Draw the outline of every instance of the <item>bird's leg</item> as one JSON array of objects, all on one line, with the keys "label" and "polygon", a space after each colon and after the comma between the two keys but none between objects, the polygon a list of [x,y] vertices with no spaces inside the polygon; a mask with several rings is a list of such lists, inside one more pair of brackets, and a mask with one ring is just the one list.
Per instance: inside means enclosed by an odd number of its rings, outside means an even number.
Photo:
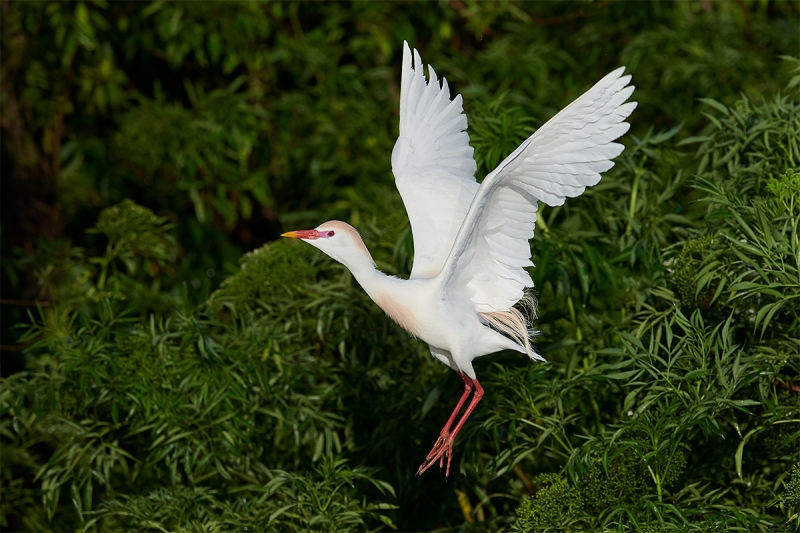
[{"label": "bird's leg", "polygon": [[473,379],[473,384],[475,388],[475,393],[468,407],[451,434],[451,441],[454,441],[457,435],[481,399],[484,393],[484,390],[477,379]]},{"label": "bird's leg", "polygon": [[[454,429],[450,433],[449,428],[456,414],[466,398],[468,393],[466,390],[453,415],[443,430],[442,434],[433,449],[419,469],[417,475],[422,473],[439,460],[440,465],[440,469],[443,465],[444,457],[447,456],[447,460],[446,477],[448,477],[452,458],[452,446],[457,435],[483,396],[484,391],[477,379],[470,379],[467,375],[461,374],[466,386],[468,379],[476,392],[465,412]],[[447,434],[445,437],[445,429],[448,429]]]},{"label": "bird's leg", "polygon": [[450,429],[467,398],[473,390],[472,380],[465,374],[461,372],[457,372],[464,382],[464,391],[460,399],[454,409],[451,415],[443,427],[437,440],[426,458],[426,460],[435,455],[439,447],[445,443],[450,434]]}]

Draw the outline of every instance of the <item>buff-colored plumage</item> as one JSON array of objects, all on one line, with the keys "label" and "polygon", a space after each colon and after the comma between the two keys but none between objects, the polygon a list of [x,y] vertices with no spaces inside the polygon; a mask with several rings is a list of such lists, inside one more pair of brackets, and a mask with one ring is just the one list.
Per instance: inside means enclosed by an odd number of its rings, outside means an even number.
[{"label": "buff-colored plumage", "polygon": [[[428,344],[432,355],[460,374],[465,383],[465,392],[419,472],[447,457],[449,470],[453,440],[483,393],[471,363],[478,357],[508,348],[541,360],[531,347],[528,318],[514,307],[525,297],[525,289],[534,286],[525,267],[532,267],[529,240],[533,237],[538,201],[553,206],[563,204],[566,198],[575,197],[600,180],[600,174],[613,166],[612,159],[622,152],[623,146],[613,142],[630,128],[625,121],[637,104],[625,103],[634,90],[622,67],[612,72],[542,126],[478,185],[460,94],[451,99],[446,79],[439,82],[431,67],[426,81],[419,54],[404,44],[400,108],[400,134],[391,156],[393,172],[411,223],[415,249],[414,263],[409,280],[390,277],[378,271],[357,231],[345,223],[331,220],[311,230],[285,234],[306,240],[349,268],[369,296],[399,325]],[[462,405],[473,390],[476,394],[455,429],[451,427]]]}]

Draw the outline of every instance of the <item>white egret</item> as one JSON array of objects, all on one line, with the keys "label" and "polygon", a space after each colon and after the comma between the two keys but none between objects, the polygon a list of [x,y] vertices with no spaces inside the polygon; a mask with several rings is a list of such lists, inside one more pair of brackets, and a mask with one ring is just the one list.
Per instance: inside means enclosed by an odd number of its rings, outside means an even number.
[{"label": "white egret", "polygon": [[[431,66],[427,83],[419,54],[404,44],[402,71],[399,136],[391,156],[392,170],[410,220],[415,250],[412,272],[407,280],[380,273],[356,229],[341,221],[328,221],[311,230],[291,231],[282,236],[302,239],[346,266],[373,301],[404,329],[428,344],[432,355],[457,372],[464,382],[465,390],[431,450],[418,470],[419,475],[438,461],[441,469],[446,456],[448,476],[455,438],[484,394],[471,363],[475,358],[503,350],[515,350],[535,360],[544,360],[531,347],[529,319],[515,307],[533,283],[525,267],[532,267],[529,240],[533,237],[538,201],[551,206],[562,205],[567,197],[576,197],[600,180],[600,173],[609,170],[624,146],[612,142],[630,129],[625,120],[636,107],[636,102],[625,103],[633,92],[629,75],[623,76],[624,66],[610,73],[537,130],[478,184],[474,176],[476,168],[460,94],[451,100],[447,81],[440,84]],[[475,392],[461,419],[452,426],[471,392]]]}]

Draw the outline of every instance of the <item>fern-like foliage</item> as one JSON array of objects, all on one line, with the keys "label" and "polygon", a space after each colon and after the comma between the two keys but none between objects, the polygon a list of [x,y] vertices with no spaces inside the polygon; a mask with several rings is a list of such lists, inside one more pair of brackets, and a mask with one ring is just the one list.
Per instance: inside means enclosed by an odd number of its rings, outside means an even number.
[{"label": "fern-like foliage", "polygon": [[[3,371],[0,390],[0,528],[12,531],[371,531],[397,528],[402,531],[789,532],[800,527],[797,413],[800,409],[800,246],[798,8],[793,2],[485,2],[462,0],[426,7],[406,3],[8,2],[2,4],[2,285]],[[623,153],[597,186],[560,207],[540,209],[532,248],[538,307],[536,348],[549,362],[533,365],[519,354],[501,353],[474,362],[486,394],[456,443],[452,477],[413,475],[461,391],[461,381],[373,305],[342,266],[302,243],[276,240],[282,232],[340,218],[358,227],[381,270],[406,277],[413,261],[412,233],[390,173],[389,155],[397,129],[398,67],[403,39],[409,40],[464,99],[480,178],[523,139],[603,75],[622,64],[632,73],[639,103]]]}]

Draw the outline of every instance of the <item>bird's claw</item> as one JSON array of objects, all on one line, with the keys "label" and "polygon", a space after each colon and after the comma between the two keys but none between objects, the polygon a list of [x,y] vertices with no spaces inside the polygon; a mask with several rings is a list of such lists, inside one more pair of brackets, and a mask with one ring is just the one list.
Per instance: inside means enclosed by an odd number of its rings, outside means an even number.
[{"label": "bird's claw", "polygon": [[438,438],[431,450],[426,457],[426,462],[431,459],[435,454],[436,456],[438,450],[444,443],[448,435],[442,433]]},{"label": "bird's claw", "polygon": [[417,475],[421,475],[438,461],[441,469],[444,465],[445,456],[447,458],[446,477],[449,477],[449,472],[453,453],[452,449],[453,441],[449,434],[442,433],[437,440],[432,449],[426,457],[426,459],[418,469]]}]

